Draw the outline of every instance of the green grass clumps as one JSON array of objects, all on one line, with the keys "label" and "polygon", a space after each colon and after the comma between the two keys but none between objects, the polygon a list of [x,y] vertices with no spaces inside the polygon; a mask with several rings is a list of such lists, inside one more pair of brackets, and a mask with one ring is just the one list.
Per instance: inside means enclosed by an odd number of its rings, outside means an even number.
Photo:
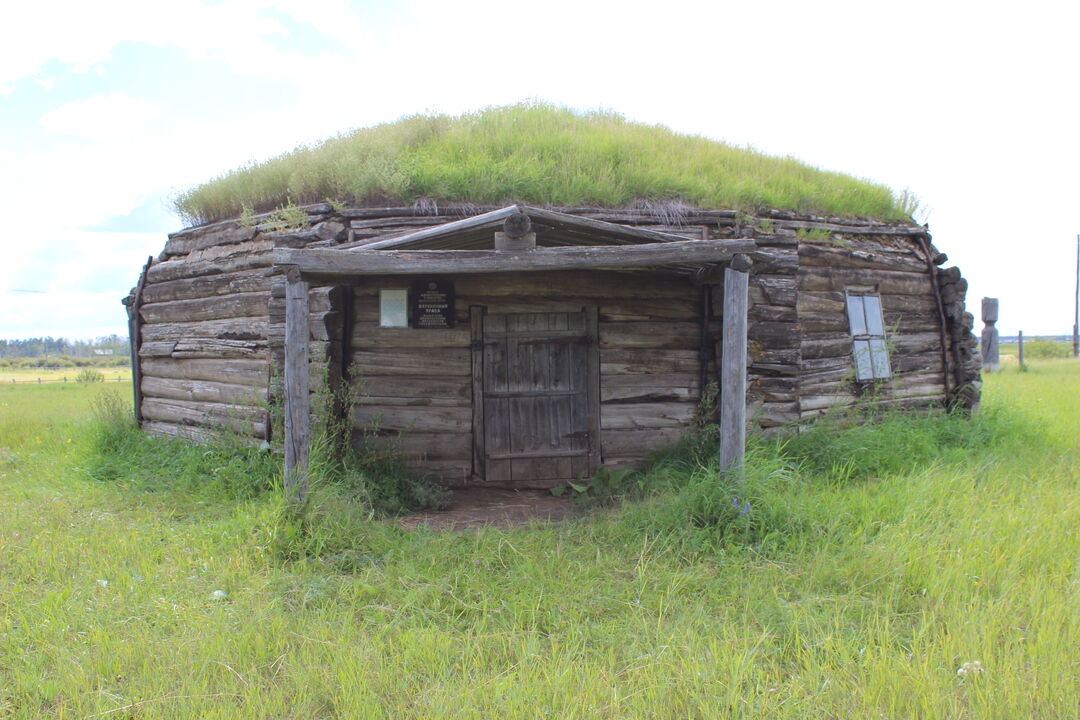
[{"label": "green grass clumps", "polygon": [[613,112],[581,112],[546,104],[520,104],[456,116],[420,115],[354,131],[231,172],[179,195],[176,210],[191,223],[209,222],[311,202],[410,203],[419,198],[487,204],[515,201],[557,205],[627,206],[644,200],[677,200],[701,207],[749,210],[767,207],[805,212],[899,220],[910,220],[911,196],[894,194],[886,187],[842,174],[811,167],[790,157],[776,157],[701,137],[678,134],[664,127],[634,123]]},{"label": "green grass clumps", "polygon": [[[632,500],[617,500],[564,524],[460,532],[407,531],[345,502],[346,493],[322,495],[304,543],[283,555],[280,492],[262,491],[193,495],[138,476],[163,472],[153,462],[101,471],[102,425],[90,416],[90,401],[116,389],[97,384],[0,386],[0,718],[109,717],[230,719],[275,717],[400,718],[870,718],[1075,720],[1080,702],[1074,638],[1080,637],[1076,558],[1080,556],[1080,365],[1071,360],[1033,360],[1027,372],[1008,369],[985,377],[984,411],[972,422],[944,415],[878,414],[876,423],[821,424],[796,437],[754,440],[744,480],[720,481],[704,445],[666,455],[631,480]],[[168,453],[176,475],[202,461]],[[223,459],[210,453],[205,476]]]}]

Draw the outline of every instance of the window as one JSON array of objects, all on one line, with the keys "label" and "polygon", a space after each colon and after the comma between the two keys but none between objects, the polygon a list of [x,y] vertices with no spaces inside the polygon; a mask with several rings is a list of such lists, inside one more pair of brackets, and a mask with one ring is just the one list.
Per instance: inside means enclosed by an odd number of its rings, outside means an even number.
[{"label": "window", "polygon": [[381,289],[380,294],[380,327],[388,327],[401,328],[408,327],[408,316],[407,307],[408,291],[404,289]]},{"label": "window", "polygon": [[856,380],[862,382],[889,378],[891,374],[887,347],[886,343],[880,297],[875,294],[848,292],[846,300],[850,331],[853,339],[853,351]]}]

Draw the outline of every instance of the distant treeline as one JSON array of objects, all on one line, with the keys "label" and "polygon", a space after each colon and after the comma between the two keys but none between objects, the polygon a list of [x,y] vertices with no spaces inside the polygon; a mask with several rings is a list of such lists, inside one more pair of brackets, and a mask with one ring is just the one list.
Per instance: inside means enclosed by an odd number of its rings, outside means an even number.
[{"label": "distant treeline", "polygon": [[47,366],[68,367],[125,365],[129,360],[130,346],[127,338],[114,334],[89,340],[70,340],[63,338],[41,337],[13,340],[0,340],[0,361],[9,366],[25,367],[30,366],[42,367]]}]

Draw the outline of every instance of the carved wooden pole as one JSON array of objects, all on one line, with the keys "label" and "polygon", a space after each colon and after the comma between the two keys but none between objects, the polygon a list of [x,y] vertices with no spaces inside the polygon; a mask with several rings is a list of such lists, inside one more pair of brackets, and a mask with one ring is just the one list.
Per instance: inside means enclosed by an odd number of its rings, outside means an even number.
[{"label": "carved wooden pole", "polygon": [[1076,289],[1074,299],[1074,314],[1073,337],[1073,354],[1074,358],[1080,357],[1080,233],[1077,236],[1077,256],[1076,279]]},{"label": "carved wooden pole", "polygon": [[998,299],[983,297],[982,302],[982,319],[985,325],[981,335],[981,348],[983,369],[989,372],[993,372],[999,369],[999,334],[995,324],[998,319]]},{"label": "carved wooden pole", "polygon": [[748,288],[749,271],[752,262],[748,256],[738,253],[724,271],[724,303],[722,343],[723,350],[720,373],[720,430],[719,467],[721,472],[742,470],[745,452],[746,418],[747,342]]},{"label": "carved wooden pole", "polygon": [[285,465],[284,484],[287,497],[292,502],[299,503],[303,501],[307,492],[310,439],[309,353],[309,314],[308,283],[302,279],[298,268],[294,266],[286,270],[284,399]]}]

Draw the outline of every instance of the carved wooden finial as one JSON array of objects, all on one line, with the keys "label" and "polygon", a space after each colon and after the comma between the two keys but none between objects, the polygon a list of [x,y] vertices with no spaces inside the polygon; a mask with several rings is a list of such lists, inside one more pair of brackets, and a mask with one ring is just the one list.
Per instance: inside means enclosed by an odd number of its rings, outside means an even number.
[{"label": "carved wooden finial", "polygon": [[503,232],[495,232],[495,246],[496,250],[515,251],[524,251],[536,249],[536,234],[532,231],[531,220],[524,210],[519,206],[516,212],[508,216],[503,222]]}]

